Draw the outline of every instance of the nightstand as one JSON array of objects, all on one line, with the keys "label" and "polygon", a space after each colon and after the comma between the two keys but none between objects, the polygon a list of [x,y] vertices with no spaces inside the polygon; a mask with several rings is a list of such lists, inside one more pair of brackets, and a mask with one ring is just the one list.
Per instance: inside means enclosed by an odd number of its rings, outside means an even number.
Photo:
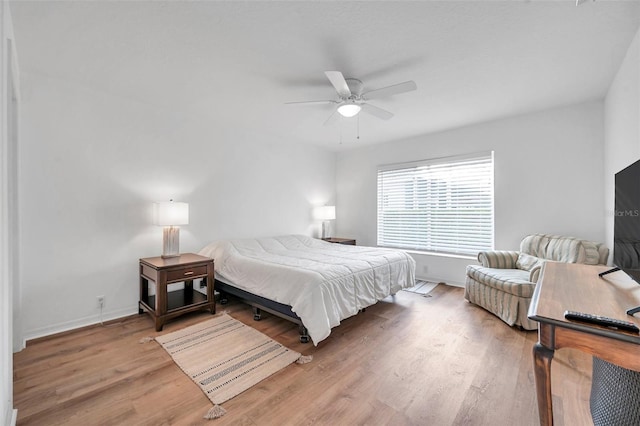
[{"label": "nightstand", "polygon": [[[187,253],[171,258],[154,257],[140,259],[140,288],[139,315],[145,310],[154,318],[156,331],[161,331],[165,322],[170,319],[181,315],[185,313],[203,309],[208,309],[215,315],[214,282],[214,260],[210,258],[191,253]],[[193,279],[202,278],[207,287],[206,296],[193,288]],[[173,291],[167,290],[169,284],[184,282],[184,289]],[[155,285],[155,294],[149,294],[149,281],[153,281]]]},{"label": "nightstand", "polygon": [[323,238],[323,240],[332,243],[334,243],[346,245],[356,245],[356,240],[354,239],[342,238],[333,237],[329,238]]}]

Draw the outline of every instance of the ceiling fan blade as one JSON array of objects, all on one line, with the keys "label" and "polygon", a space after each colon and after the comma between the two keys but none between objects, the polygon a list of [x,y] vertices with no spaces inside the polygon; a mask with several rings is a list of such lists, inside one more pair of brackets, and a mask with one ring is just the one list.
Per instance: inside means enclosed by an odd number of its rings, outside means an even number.
[{"label": "ceiling fan blade", "polygon": [[372,99],[384,97],[397,94],[415,90],[417,89],[417,84],[413,81],[407,81],[402,83],[401,83],[377,89],[367,92],[363,93],[363,98]]},{"label": "ceiling fan blade", "polygon": [[316,100],[314,101],[299,101],[285,102],[285,104],[303,104],[322,103],[339,103],[338,101],[332,100]]},{"label": "ceiling fan blade", "polygon": [[337,71],[326,71],[325,74],[341,98],[347,98],[351,96],[351,92],[344,77],[341,72]]},{"label": "ceiling fan blade", "polygon": [[337,109],[335,109],[331,115],[329,117],[323,124],[323,126],[326,126],[332,124],[339,119],[340,115],[337,113]]},{"label": "ceiling fan blade", "polygon": [[388,120],[394,116],[394,114],[388,111],[378,107],[366,103],[362,103],[361,106],[363,111],[384,120]]}]

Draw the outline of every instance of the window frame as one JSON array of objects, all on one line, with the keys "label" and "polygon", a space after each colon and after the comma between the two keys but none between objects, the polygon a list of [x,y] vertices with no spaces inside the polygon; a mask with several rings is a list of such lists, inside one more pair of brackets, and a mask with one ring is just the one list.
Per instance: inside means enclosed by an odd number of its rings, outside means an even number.
[{"label": "window frame", "polygon": [[[376,222],[377,228],[377,243],[379,247],[397,248],[412,251],[430,253],[441,255],[471,257],[481,251],[494,249],[495,235],[495,165],[494,150],[458,155],[416,161],[378,165],[377,170],[377,180],[376,184],[377,202]],[[460,214],[469,213],[458,209],[470,207],[459,199],[465,194],[465,183],[476,182],[460,176],[460,171],[475,172],[488,166],[488,171],[480,173],[482,177],[481,184],[468,186],[473,189],[476,196],[471,199],[483,212],[477,235],[480,239],[474,244],[459,237],[465,233],[464,226],[470,227],[478,217],[468,217],[462,221],[462,226],[454,226],[443,230],[442,225],[449,219],[442,219],[448,214],[444,210],[453,210],[457,212],[456,223],[460,223]],[[401,217],[395,224],[393,219],[385,221],[391,226],[415,226],[421,228],[421,232],[407,233],[405,229],[384,235],[385,212],[383,203],[391,203],[389,197],[396,197],[396,206],[403,203],[412,204],[412,208],[400,209],[404,212],[421,212],[413,207],[417,202],[425,206],[421,213],[427,215],[427,223],[409,217],[405,222]],[[402,183],[395,183],[396,187],[385,193],[383,178],[391,179],[391,171],[413,180],[411,189],[402,188]],[[434,176],[452,174],[456,178],[433,180]],[[409,239],[402,239],[402,234],[411,235]],[[422,179],[427,182],[420,185],[417,179]],[[444,196],[448,197],[443,205],[441,200]],[[434,185],[440,188],[430,190]],[[388,213],[394,211],[387,208]],[[413,173],[409,169],[416,169]],[[438,204],[445,207],[438,208]],[[406,194],[411,190],[411,195]]]}]

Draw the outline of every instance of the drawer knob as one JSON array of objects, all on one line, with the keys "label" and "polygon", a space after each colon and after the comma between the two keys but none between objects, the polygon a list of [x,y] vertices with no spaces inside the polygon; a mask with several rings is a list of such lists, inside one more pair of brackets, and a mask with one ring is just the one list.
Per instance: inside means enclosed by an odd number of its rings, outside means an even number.
[{"label": "drawer knob", "polygon": [[193,271],[189,271],[184,273],[185,277],[187,275],[193,275],[194,272]]}]

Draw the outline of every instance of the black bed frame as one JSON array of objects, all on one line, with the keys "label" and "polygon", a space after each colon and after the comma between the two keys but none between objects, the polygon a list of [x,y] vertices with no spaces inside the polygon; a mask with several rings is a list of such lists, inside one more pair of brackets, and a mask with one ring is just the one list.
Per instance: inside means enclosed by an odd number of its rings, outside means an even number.
[{"label": "black bed frame", "polygon": [[252,306],[254,315],[254,320],[259,321],[261,318],[262,310],[292,322],[299,326],[300,342],[304,343],[308,343],[310,339],[307,330],[302,321],[292,310],[291,306],[280,303],[248,292],[216,279],[214,289],[220,293],[220,303],[224,305],[228,302],[227,295],[232,295],[237,297],[246,303]]}]

